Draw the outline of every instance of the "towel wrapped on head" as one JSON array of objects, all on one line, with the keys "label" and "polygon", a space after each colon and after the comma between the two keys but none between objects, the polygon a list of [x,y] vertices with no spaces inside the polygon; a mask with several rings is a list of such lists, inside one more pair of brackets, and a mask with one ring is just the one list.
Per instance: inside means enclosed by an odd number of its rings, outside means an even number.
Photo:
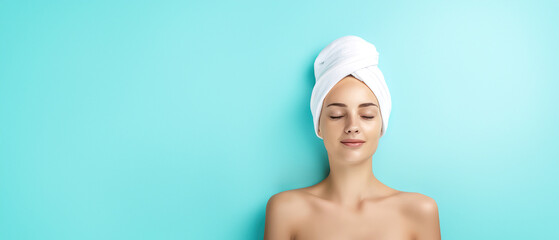
[{"label": "towel wrapped on head", "polygon": [[310,106],[313,117],[316,136],[322,139],[318,134],[318,125],[324,99],[328,93],[334,86],[338,82],[350,74],[367,85],[372,91],[378,100],[382,121],[381,137],[386,131],[391,110],[391,97],[383,75],[378,66],[378,58],[379,54],[374,45],[357,36],[349,35],[337,39],[332,42],[321,51],[315,60],[314,65],[314,71],[316,82],[312,92]]}]

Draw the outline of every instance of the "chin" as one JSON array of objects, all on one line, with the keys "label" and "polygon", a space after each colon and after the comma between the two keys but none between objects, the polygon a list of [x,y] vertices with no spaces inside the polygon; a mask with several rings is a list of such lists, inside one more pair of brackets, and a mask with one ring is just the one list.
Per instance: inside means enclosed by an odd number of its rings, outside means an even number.
[{"label": "chin", "polygon": [[341,152],[341,155],[346,159],[348,159],[354,161],[358,161],[369,158],[372,156],[369,152],[361,151],[356,151],[354,150],[346,151],[350,149],[344,149],[344,152]]}]

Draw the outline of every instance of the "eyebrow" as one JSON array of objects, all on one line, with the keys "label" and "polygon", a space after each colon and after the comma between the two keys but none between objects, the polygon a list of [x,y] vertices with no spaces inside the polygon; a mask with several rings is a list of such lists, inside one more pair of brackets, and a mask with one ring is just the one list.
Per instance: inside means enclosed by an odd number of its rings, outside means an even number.
[{"label": "eyebrow", "polygon": [[[363,103],[358,106],[360,108],[370,106],[376,106],[378,109],[378,106],[376,104],[372,103]],[[328,107],[332,106],[347,107],[347,105],[342,103],[332,103],[327,106]]]}]

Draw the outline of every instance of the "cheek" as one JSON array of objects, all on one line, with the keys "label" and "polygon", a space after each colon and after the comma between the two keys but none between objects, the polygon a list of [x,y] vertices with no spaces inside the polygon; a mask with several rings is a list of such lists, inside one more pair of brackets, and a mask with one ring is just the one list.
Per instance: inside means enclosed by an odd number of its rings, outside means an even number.
[{"label": "cheek", "polygon": [[373,120],[363,125],[363,127],[366,132],[375,133],[380,132],[382,128],[382,121],[380,120]]},{"label": "cheek", "polygon": [[322,123],[322,127],[324,131],[329,131],[330,129],[330,132],[335,131],[337,131],[344,128],[344,124],[343,120],[334,121],[330,120],[327,120]]}]

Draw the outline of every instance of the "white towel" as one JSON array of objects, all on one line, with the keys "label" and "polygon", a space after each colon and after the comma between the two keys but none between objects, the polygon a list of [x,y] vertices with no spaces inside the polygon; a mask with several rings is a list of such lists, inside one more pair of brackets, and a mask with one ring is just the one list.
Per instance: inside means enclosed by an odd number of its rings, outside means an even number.
[{"label": "white towel", "polygon": [[357,36],[349,35],[337,39],[332,42],[321,51],[315,60],[314,65],[314,71],[316,82],[312,92],[310,106],[314,121],[315,133],[318,137],[322,139],[318,134],[318,124],[324,99],[333,86],[346,76],[350,74],[367,85],[375,95],[378,100],[382,121],[381,137],[386,131],[391,110],[391,97],[383,75],[378,66],[378,58],[379,54],[374,45]]}]

